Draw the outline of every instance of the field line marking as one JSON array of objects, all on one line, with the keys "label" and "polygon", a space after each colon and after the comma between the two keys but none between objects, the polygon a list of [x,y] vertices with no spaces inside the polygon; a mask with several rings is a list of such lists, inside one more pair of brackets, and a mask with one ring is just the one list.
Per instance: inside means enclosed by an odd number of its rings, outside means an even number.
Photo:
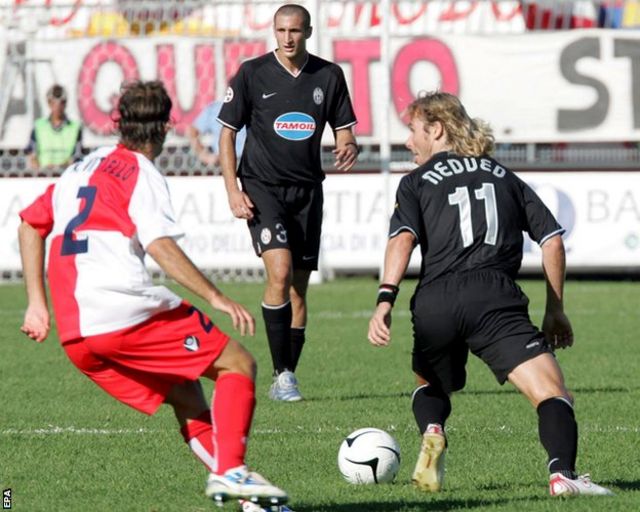
[{"label": "field line marking", "polygon": [[[63,427],[51,425],[45,428],[25,428],[21,429],[11,428],[0,430],[0,436],[23,436],[56,435],[72,434],[77,435],[139,435],[156,434],[165,431],[158,429],[138,428],[134,429],[126,428],[115,429],[101,428],[88,428],[71,426]],[[350,432],[351,426],[343,426],[308,428],[301,426],[283,428],[252,429],[251,435],[258,435],[333,434],[337,432],[344,433]],[[510,435],[521,433],[522,429],[515,429],[505,424],[493,427],[470,428],[451,426],[446,427],[449,432],[467,432],[480,433],[495,432]],[[610,425],[612,426],[587,426],[581,427],[581,432],[598,433],[640,433],[640,426]],[[395,425],[387,425],[381,428],[389,432],[414,432],[415,428],[412,424],[399,427]],[[534,427],[525,430],[536,431]]]},{"label": "field line marking", "polygon": [[67,427],[53,426],[49,426],[45,428],[19,429],[11,428],[0,430],[0,435],[23,435],[27,436],[36,435],[53,435],[68,434],[91,435],[109,435],[132,434],[142,434],[155,433],[160,431],[142,428],[132,429],[115,429],[93,428],[80,428],[72,426]]}]

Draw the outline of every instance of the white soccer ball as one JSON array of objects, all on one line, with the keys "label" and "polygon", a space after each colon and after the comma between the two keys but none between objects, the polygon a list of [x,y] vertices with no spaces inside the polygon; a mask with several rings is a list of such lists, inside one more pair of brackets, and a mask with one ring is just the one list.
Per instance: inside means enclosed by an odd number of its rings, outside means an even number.
[{"label": "white soccer ball", "polygon": [[354,484],[378,484],[392,482],[395,478],[399,469],[400,461],[400,449],[396,440],[385,431],[375,428],[362,428],[351,433],[341,444],[338,455],[338,464],[340,471],[347,482]]}]

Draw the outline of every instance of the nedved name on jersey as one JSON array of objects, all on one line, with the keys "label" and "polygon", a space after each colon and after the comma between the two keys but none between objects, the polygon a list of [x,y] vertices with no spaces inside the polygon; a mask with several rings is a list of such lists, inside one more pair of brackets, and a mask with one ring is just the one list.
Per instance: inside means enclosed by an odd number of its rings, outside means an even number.
[{"label": "nedved name on jersey", "polygon": [[437,185],[446,178],[466,172],[471,173],[479,170],[485,172],[493,174],[496,178],[503,178],[506,173],[506,169],[489,159],[485,158],[463,157],[464,158],[450,159],[443,161],[439,161],[433,165],[433,170],[429,170],[422,175],[422,179],[426,180],[435,185]]}]

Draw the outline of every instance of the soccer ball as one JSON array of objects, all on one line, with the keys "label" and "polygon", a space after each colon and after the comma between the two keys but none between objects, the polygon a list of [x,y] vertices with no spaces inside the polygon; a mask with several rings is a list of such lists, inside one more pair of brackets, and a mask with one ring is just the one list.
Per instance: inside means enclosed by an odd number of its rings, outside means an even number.
[{"label": "soccer ball", "polygon": [[351,433],[341,444],[338,455],[338,464],[340,471],[347,482],[354,484],[376,484],[392,482],[396,476],[400,463],[400,449],[396,440],[390,435],[382,430],[374,428],[362,428]]}]

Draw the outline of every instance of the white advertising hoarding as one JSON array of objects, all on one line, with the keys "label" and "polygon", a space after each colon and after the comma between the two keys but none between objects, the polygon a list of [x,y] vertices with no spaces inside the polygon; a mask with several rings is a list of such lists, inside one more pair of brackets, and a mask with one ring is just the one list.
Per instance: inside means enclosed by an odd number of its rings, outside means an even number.
[{"label": "white advertising hoarding", "polygon": [[[534,172],[520,174],[539,194],[567,231],[564,237],[567,250],[568,270],[585,271],[640,270],[640,173],[628,172]],[[367,174],[363,175],[329,175],[325,183],[324,218],[321,263],[327,270],[373,272],[379,269],[383,258],[389,216],[400,175]],[[254,254],[245,222],[232,218],[221,177],[168,177],[176,216],[187,235],[180,243],[198,266],[204,269],[230,269],[259,268],[262,264]],[[0,191],[0,270],[14,271],[21,268],[16,235],[19,222],[18,212],[27,205],[51,183],[52,179],[16,179],[2,179]],[[540,249],[527,239],[524,249],[523,269],[540,269]],[[417,250],[411,263],[413,271],[419,267]]]}]

